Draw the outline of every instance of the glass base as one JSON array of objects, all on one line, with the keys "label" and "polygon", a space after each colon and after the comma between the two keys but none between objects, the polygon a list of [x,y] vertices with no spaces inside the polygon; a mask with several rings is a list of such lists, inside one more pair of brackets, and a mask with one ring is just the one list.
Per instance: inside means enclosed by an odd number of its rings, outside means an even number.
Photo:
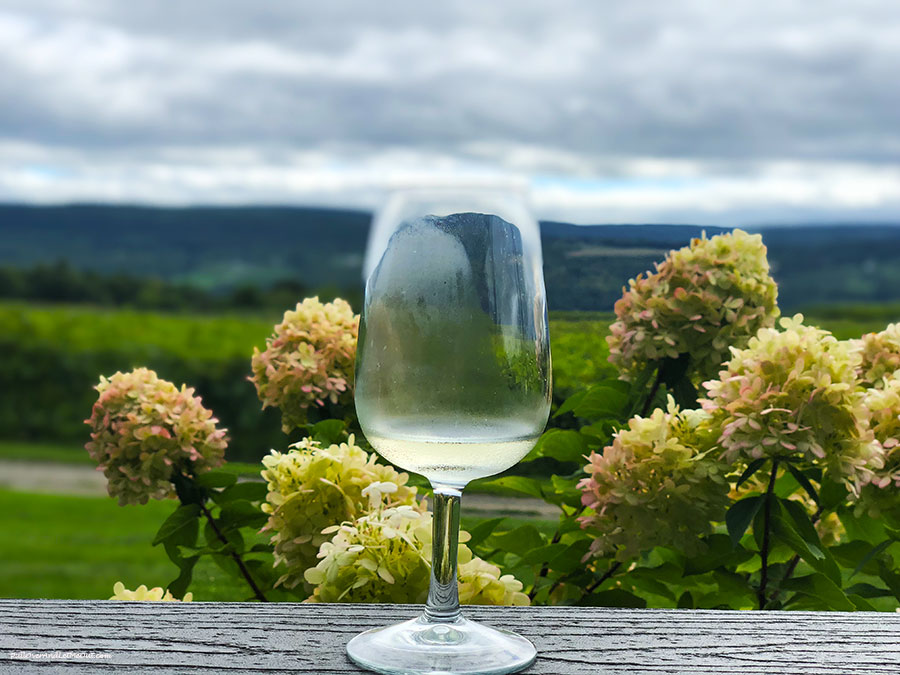
[{"label": "glass base", "polygon": [[454,622],[438,623],[430,621],[424,616],[390,626],[369,630],[353,638],[347,645],[347,655],[359,666],[376,672],[395,675],[482,674],[497,674],[514,673],[531,665],[536,657],[536,649],[530,641],[512,632],[500,630],[459,617]]}]

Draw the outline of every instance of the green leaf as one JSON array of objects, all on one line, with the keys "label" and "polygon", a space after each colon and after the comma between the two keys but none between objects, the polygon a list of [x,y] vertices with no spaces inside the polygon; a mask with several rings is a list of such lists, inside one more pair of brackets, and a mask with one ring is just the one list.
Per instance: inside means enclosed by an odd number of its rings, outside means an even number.
[{"label": "green leaf", "polygon": [[502,534],[492,536],[490,542],[491,546],[498,548],[505,552],[512,553],[522,556],[534,549],[544,546],[546,542],[535,526],[531,525],[524,525]]},{"label": "green leaf", "polygon": [[827,609],[842,611],[854,611],[856,606],[841,589],[841,588],[825,575],[820,573],[815,573],[801,577],[797,577],[784,581],[781,585],[781,589],[801,593],[823,603]]},{"label": "green leaf", "polygon": [[481,522],[469,531],[470,538],[466,545],[473,549],[478,546],[488,538],[493,532],[506,518],[504,517],[492,518],[494,519],[485,520]]},{"label": "green leaf", "polygon": [[549,503],[560,505],[565,505],[576,510],[580,509],[582,505],[582,491],[576,487],[576,482],[568,478],[556,475],[551,475],[551,483],[553,487],[553,492],[548,492],[543,499]]},{"label": "green leaf", "polygon": [[690,591],[685,591],[679,598],[677,604],[677,608],[682,609],[694,609],[695,605],[693,597]]},{"label": "green leaf", "polygon": [[622,589],[617,588],[593,593],[582,597],[576,604],[580,606],[597,607],[645,608],[647,605],[647,601],[629,592]]},{"label": "green leaf", "polygon": [[220,504],[238,500],[257,501],[264,501],[268,493],[268,487],[265,482],[255,481],[247,481],[235,484],[221,492],[216,500]]},{"label": "green leaf", "polygon": [[311,435],[313,439],[318,441],[323,445],[328,446],[333,444],[340,443],[343,439],[346,428],[346,424],[343,420],[335,419],[325,419],[311,426]]},{"label": "green leaf", "polygon": [[848,593],[847,596],[849,600],[853,603],[857,611],[876,611],[876,608],[864,598],[862,596]]},{"label": "green leaf", "polygon": [[852,572],[849,578],[853,577],[865,567],[867,563],[885,550],[896,541],[890,538],[883,541],[871,549],[856,566]]},{"label": "green leaf", "polygon": [[798,502],[788,499],[781,499],[780,502],[784,510],[790,518],[793,527],[814,553],[817,551],[824,555],[824,547],[821,542],[818,533],[815,529],[810,517],[803,505]]},{"label": "green leaf", "polygon": [[755,474],[757,470],[763,466],[768,460],[768,459],[764,457],[753,460],[744,471],[737,482],[735,487],[739,487],[754,474]]},{"label": "green leaf", "polygon": [[819,497],[814,487],[806,476],[790,462],[785,462],[788,469],[797,481],[818,506],[819,503]]},{"label": "green leaf", "polygon": [[568,545],[565,550],[554,559],[552,565],[553,570],[561,574],[568,575],[579,569],[583,569],[585,564],[582,560],[590,548],[591,540],[588,538],[582,538]]},{"label": "green leaf", "polygon": [[566,413],[573,411],[578,404],[584,399],[587,394],[587,391],[580,391],[567,398],[564,402],[554,414],[553,417],[557,417]]},{"label": "green leaf", "polygon": [[244,527],[260,528],[268,521],[268,515],[264,513],[257,507],[245,500],[237,500],[226,504],[222,507],[219,520],[223,528],[228,529]]},{"label": "green leaf", "polygon": [[179,598],[183,598],[192,580],[192,576],[194,567],[199,558],[197,557],[186,558],[184,563],[180,568],[180,573],[173,581],[168,584],[167,588],[172,595]]},{"label": "green leaf", "polygon": [[211,472],[202,473],[194,477],[194,482],[201,487],[210,488],[221,488],[230,486],[236,483],[238,477],[231,473],[220,471],[209,471]]},{"label": "green leaf", "polygon": [[[198,519],[201,510],[199,504],[190,504],[180,506],[163,522],[156,534],[152,543],[154,546],[165,541],[180,537],[190,533],[192,528],[195,533],[198,526]],[[191,543],[179,540],[178,543],[188,545]]]},{"label": "green leaf", "polygon": [[893,593],[888,589],[878,587],[868,583],[857,583],[847,588],[845,592],[849,595],[853,594],[865,598],[873,598],[893,596]]},{"label": "green leaf", "polygon": [[588,453],[584,437],[578,431],[558,429],[551,429],[542,435],[537,445],[540,456],[549,457],[564,462],[570,462],[585,463],[584,456]]},{"label": "green leaf", "polygon": [[686,560],[683,575],[688,576],[703,574],[718,568],[726,567],[731,568],[749,559],[754,554],[740,546],[733,546],[729,535],[721,534],[712,534],[705,538],[707,549],[706,553],[700,554]]},{"label": "green leaf", "polygon": [[[874,544],[861,540],[855,540],[832,546],[829,549],[841,566],[852,569],[858,565],[858,564],[872,548]],[[873,566],[869,573],[876,574]]]},{"label": "green leaf", "polygon": [[733,547],[737,547],[744,534],[763,504],[764,497],[760,496],[754,496],[745,498],[733,504],[728,510],[726,514],[726,524],[731,541]]},{"label": "green leaf", "polygon": [[807,542],[803,536],[797,531],[792,518],[783,502],[775,502],[770,521],[772,533],[798,555],[808,564],[822,574],[839,587],[841,580],[840,570],[835,560],[825,548],[820,545],[816,534],[816,542]]},{"label": "green leaf", "polygon": [[622,392],[620,388],[603,384],[599,384],[589,389],[573,408],[574,414],[578,417],[593,420],[604,418],[618,420],[622,419],[625,415],[629,401],[628,392]]},{"label": "green leaf", "polygon": [[894,597],[900,600],[900,576],[889,567],[882,559],[878,559],[878,565],[879,571],[878,575],[885,583],[890,590]]},{"label": "green leaf", "polygon": [[568,548],[568,545],[563,543],[555,543],[533,549],[524,554],[520,562],[522,564],[539,565],[547,564],[551,566],[553,561]]},{"label": "green leaf", "polygon": [[211,556],[216,565],[230,576],[235,577],[243,577],[240,569],[234,559],[230,554],[218,553]]},{"label": "green leaf", "polygon": [[539,482],[533,479],[520,476],[506,476],[486,482],[482,484],[483,486],[500,487],[543,500],[544,495]]},{"label": "green leaf", "polygon": [[847,487],[842,483],[836,482],[823,477],[820,483],[819,498],[820,505],[824,510],[831,511],[844,504],[849,493]]}]

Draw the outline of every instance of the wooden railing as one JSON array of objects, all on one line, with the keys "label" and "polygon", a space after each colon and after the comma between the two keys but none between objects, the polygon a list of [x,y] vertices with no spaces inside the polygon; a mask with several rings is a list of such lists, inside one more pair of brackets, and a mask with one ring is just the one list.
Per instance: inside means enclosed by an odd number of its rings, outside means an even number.
[{"label": "wooden railing", "polygon": [[[58,672],[63,673],[361,673],[344,655],[344,644],[360,630],[412,617],[421,609],[413,606],[219,603],[0,600],[0,673]],[[544,607],[530,608],[466,607],[468,617],[517,631],[531,639],[538,648],[538,659],[526,673],[561,675],[647,673],[822,674],[900,673],[900,615],[868,613],[751,612]]]}]

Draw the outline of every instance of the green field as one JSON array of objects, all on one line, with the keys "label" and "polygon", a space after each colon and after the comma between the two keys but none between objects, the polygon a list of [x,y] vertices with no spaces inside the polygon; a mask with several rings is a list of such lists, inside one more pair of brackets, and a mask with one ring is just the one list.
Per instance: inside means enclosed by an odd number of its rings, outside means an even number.
[{"label": "green field", "polygon": [[[111,498],[42,495],[0,490],[0,513],[4,513],[0,533],[0,597],[89,599],[108,598],[116,581],[121,581],[131,590],[140,585],[164,587],[178,575],[162,548],[149,545],[162,521],[175,509],[175,501],[151,502],[143,506],[120,507]],[[193,589],[196,600],[233,600],[246,598],[247,590],[213,564],[204,561],[197,569]]]}]

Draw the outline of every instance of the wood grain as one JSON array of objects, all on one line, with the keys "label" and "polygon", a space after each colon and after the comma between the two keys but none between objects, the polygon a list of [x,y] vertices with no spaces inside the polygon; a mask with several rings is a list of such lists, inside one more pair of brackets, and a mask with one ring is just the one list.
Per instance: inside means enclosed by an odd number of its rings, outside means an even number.
[{"label": "wood grain", "polygon": [[[361,630],[415,616],[419,608],[409,606],[222,603],[133,603],[102,601],[0,600],[0,673],[230,673],[360,673],[344,655],[344,643]],[[560,607],[546,608],[471,608],[464,610],[468,617],[520,632],[536,644],[540,656],[527,673],[556,675],[659,673],[809,674],[900,673],[900,615],[868,613],[721,612],[686,610],[638,610]]]}]

